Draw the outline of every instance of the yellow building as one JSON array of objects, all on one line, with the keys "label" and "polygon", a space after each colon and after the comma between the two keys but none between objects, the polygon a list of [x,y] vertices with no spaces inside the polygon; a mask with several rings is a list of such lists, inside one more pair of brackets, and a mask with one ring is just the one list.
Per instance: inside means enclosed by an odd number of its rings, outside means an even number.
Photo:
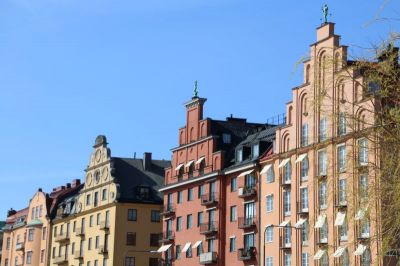
[{"label": "yellow building", "polygon": [[162,231],[162,225],[160,221],[160,211],[162,207],[162,197],[157,191],[163,185],[164,168],[169,166],[170,162],[162,160],[152,160],[150,153],[145,153],[143,159],[136,159],[112,157],[105,136],[97,136],[86,172],[86,182],[80,191],[66,198],[57,204],[57,210],[53,218],[50,265],[74,265],[97,266],[124,265],[128,266],[139,265],[158,265],[159,255],[151,250],[157,250],[159,235]]}]

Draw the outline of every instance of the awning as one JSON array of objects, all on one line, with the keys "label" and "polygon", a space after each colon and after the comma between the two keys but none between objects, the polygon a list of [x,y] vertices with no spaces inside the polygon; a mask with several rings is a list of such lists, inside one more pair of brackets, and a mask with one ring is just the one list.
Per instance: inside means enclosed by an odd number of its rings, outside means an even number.
[{"label": "awning", "polygon": [[264,166],[260,173],[261,174],[266,174],[272,166],[272,164],[270,164],[265,166]]},{"label": "awning", "polygon": [[365,209],[361,209],[359,210],[358,210],[357,214],[356,212],[355,220],[360,220],[364,218],[365,214]]},{"label": "awning", "polygon": [[180,164],[174,169],[177,171],[179,171],[184,165],[185,164]]},{"label": "awning", "polygon": [[307,219],[300,218],[296,224],[295,223],[294,227],[299,228],[301,228],[304,223],[305,223]]},{"label": "awning", "polygon": [[344,212],[338,212],[337,215],[337,217],[336,217],[334,225],[337,226],[342,226],[344,223],[346,217],[346,213]]},{"label": "awning", "polygon": [[161,253],[167,251],[172,245],[173,244],[169,244],[167,245],[163,245],[156,251],[159,253]]},{"label": "awning", "polygon": [[290,220],[285,220],[287,221],[284,221],[280,224],[279,225],[280,227],[284,227],[288,225],[290,222]]},{"label": "awning", "polygon": [[299,155],[295,162],[296,163],[302,162],[307,156],[307,153]]},{"label": "awning", "polygon": [[326,250],[320,249],[319,249],[316,254],[315,254],[313,258],[315,259],[313,260],[320,260],[322,257],[326,252]]},{"label": "awning", "polygon": [[272,224],[269,224],[265,225],[265,227],[269,227],[274,226]]},{"label": "awning", "polygon": [[340,247],[334,252],[333,257],[337,258],[341,257],[344,253],[346,249],[346,247]]},{"label": "awning", "polygon": [[205,158],[204,156],[200,158],[196,161],[196,164],[199,164],[206,159]]},{"label": "awning", "polygon": [[190,167],[194,162],[194,160],[189,161],[186,165],[186,167]]},{"label": "awning", "polygon": [[279,168],[281,168],[287,164],[290,160],[290,158],[285,158],[287,159],[282,160],[278,167]]},{"label": "awning", "polygon": [[317,223],[316,223],[314,228],[322,228],[325,223],[326,217],[325,213],[324,215],[320,215],[318,218]]},{"label": "awning", "polygon": [[192,244],[192,249],[194,249],[201,245],[202,243],[201,239],[200,241],[197,241],[193,246]]},{"label": "awning", "polygon": [[360,256],[364,253],[367,248],[367,246],[360,244],[359,244],[355,252],[354,251],[354,255],[359,256]]},{"label": "awning", "polygon": [[187,242],[183,248],[181,252],[184,253],[190,248],[191,244],[191,242]]},{"label": "awning", "polygon": [[246,175],[250,174],[255,170],[253,169],[251,170],[249,170],[241,173],[238,177],[246,176]]}]

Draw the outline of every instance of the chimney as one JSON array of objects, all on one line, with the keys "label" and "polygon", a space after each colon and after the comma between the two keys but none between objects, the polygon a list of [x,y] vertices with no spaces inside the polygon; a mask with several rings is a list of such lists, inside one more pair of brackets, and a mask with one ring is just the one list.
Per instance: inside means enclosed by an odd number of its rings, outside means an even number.
[{"label": "chimney", "polygon": [[16,212],[13,208],[10,208],[10,210],[8,210],[7,215],[7,217],[9,217],[17,213]]},{"label": "chimney", "polygon": [[76,187],[80,185],[81,183],[80,184],[80,179],[76,179],[72,180],[72,187]]},{"label": "chimney", "polygon": [[145,152],[143,156],[143,166],[144,170],[149,171],[151,169],[152,161],[152,153],[146,152]]},{"label": "chimney", "polygon": [[71,183],[66,183],[66,185],[65,185],[67,189],[71,188]]},{"label": "chimney", "polygon": [[40,189],[39,187],[38,192],[42,192],[43,191],[41,187]]}]

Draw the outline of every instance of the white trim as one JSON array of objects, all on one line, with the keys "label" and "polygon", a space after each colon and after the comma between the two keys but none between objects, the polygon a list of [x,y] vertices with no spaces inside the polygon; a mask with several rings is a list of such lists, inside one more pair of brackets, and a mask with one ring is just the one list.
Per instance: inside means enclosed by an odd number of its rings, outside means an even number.
[{"label": "white trim", "polygon": [[308,185],[303,185],[299,187],[300,189],[307,188],[308,188]]},{"label": "white trim", "polygon": [[173,244],[169,244],[167,245],[163,245],[156,251],[159,253],[161,253],[167,251],[172,245]]},{"label": "white trim", "polygon": [[190,247],[191,246],[191,242],[187,242],[183,248],[181,252],[181,253],[185,253]]},{"label": "white trim", "polygon": [[306,219],[300,218],[296,224],[293,226],[297,228],[302,228],[302,225],[308,220]]},{"label": "white trim", "polygon": [[290,222],[290,220],[286,220],[282,222],[279,224],[279,227],[286,227]]},{"label": "white trim", "polygon": [[238,171],[242,171],[253,167],[257,165],[254,163],[249,165],[247,165],[239,168],[231,169],[233,170],[224,171],[224,174],[230,174]]},{"label": "white trim", "polygon": [[366,210],[364,209],[359,209],[355,216],[355,220],[360,220],[364,218],[365,216]]},{"label": "white trim", "polygon": [[255,200],[252,200],[248,201],[242,202],[242,204],[255,203]]},{"label": "white trim", "polygon": [[295,162],[296,163],[302,162],[307,156],[307,153],[305,153],[300,155],[299,155]]},{"label": "white trim", "polygon": [[346,212],[339,211],[337,214],[334,225],[337,226],[342,226],[344,224],[346,216]]},{"label": "white trim", "polygon": [[367,248],[367,246],[365,245],[359,244],[356,250],[353,254],[356,256],[360,256],[364,253]]},{"label": "white trim", "polygon": [[205,160],[205,156],[200,157],[198,160],[197,160],[195,164],[199,164],[203,161]]},{"label": "white trim", "polygon": [[200,140],[179,146],[175,148],[171,149],[171,151],[175,151],[181,149],[191,146],[195,146],[197,144],[213,138],[215,136],[208,136],[208,137],[200,139]]},{"label": "white trim", "polygon": [[313,258],[315,259],[313,260],[320,260],[322,257],[326,252],[326,250],[320,249],[319,249],[316,254],[315,254]]},{"label": "white trim", "polygon": [[192,179],[185,181],[170,185],[171,186],[167,186],[160,189],[157,191],[161,192],[174,188],[182,186],[193,183],[207,179],[211,177],[217,176],[220,173],[216,172],[215,173],[211,173],[204,176],[196,179]]},{"label": "white trim", "polygon": [[279,165],[278,168],[281,168],[287,164],[291,159],[292,158],[285,158],[287,159],[283,159]]},{"label": "white trim", "polygon": [[166,217],[168,218],[163,218],[163,221],[166,221],[172,219],[172,217]]},{"label": "white trim", "polygon": [[185,166],[186,167],[190,167],[194,162],[194,160],[190,160]]},{"label": "white trim", "polygon": [[198,246],[202,244],[202,240],[197,241],[193,246],[192,244],[192,249],[194,249],[198,247]]},{"label": "white trim", "polygon": [[338,258],[342,256],[347,248],[348,247],[340,247],[334,252],[333,256],[334,258]]},{"label": "white trim", "polygon": [[242,235],[256,234],[255,233],[254,231],[253,231],[249,232],[242,233]]},{"label": "white trim", "polygon": [[324,213],[323,215],[319,215],[318,218],[317,223],[315,224],[314,228],[322,228],[326,221],[326,216]]},{"label": "white trim", "polygon": [[216,207],[212,207],[210,208],[206,208],[205,211],[208,211],[213,210],[218,208]]},{"label": "white trim", "polygon": [[269,165],[264,166],[262,170],[260,171],[260,175],[265,174],[267,173],[272,166],[272,164],[267,164]]},{"label": "white trim", "polygon": [[243,172],[241,174],[240,173],[238,177],[242,177],[250,174],[254,172],[254,169],[253,169]]},{"label": "white trim", "polygon": [[178,164],[178,165],[175,169],[175,171],[179,171],[184,165],[185,164],[182,163]]},{"label": "white trim", "polygon": [[236,236],[234,235],[230,236],[228,237],[230,238],[236,238]]}]

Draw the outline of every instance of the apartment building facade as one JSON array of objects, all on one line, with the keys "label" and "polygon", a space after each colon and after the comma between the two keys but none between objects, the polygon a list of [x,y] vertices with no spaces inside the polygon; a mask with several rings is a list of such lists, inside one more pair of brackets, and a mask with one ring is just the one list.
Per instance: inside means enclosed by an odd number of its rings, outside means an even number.
[{"label": "apartment building facade", "polygon": [[158,244],[159,235],[162,231],[162,224],[159,219],[162,206],[162,196],[157,190],[162,187],[164,176],[164,168],[170,165],[169,161],[152,159],[151,153],[145,153],[143,159],[111,157],[111,153],[105,136],[100,135],[96,139],[86,172],[85,183],[81,189],[57,204],[56,210],[52,218],[52,233],[50,265],[72,265],[99,266],[122,265],[126,266],[145,265],[157,265],[160,257],[158,253],[150,251],[158,249]]}]

